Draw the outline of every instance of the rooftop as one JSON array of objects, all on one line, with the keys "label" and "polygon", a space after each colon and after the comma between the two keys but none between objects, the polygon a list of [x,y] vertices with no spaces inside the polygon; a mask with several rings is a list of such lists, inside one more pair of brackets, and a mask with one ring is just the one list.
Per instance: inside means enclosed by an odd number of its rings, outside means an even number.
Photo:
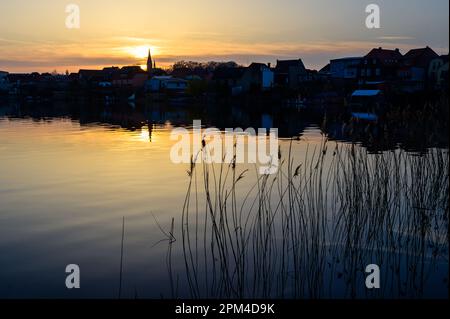
[{"label": "rooftop", "polygon": [[408,65],[412,65],[425,67],[428,65],[429,61],[435,58],[439,58],[439,55],[429,47],[428,46],[424,48],[413,49],[409,51],[403,56],[402,60],[404,64]]},{"label": "rooftop", "polygon": [[303,69],[305,69],[305,67],[303,61],[300,59],[297,59],[293,60],[277,60],[276,71],[285,73],[288,72],[290,67],[299,67]]},{"label": "rooftop", "polygon": [[376,96],[380,94],[381,92],[381,90],[357,90],[353,92],[352,97],[362,97],[360,96],[367,97]]},{"label": "rooftop", "polygon": [[342,58],[338,58],[330,60],[331,61],[339,61],[354,60],[360,60],[363,58],[361,57],[344,57]]},{"label": "rooftop", "polygon": [[402,54],[400,53],[399,49],[392,50],[388,49],[384,49],[381,47],[377,48],[375,48],[370,51],[365,57],[366,58],[370,58],[379,59],[382,63],[386,64],[398,62],[397,61],[402,58]]}]

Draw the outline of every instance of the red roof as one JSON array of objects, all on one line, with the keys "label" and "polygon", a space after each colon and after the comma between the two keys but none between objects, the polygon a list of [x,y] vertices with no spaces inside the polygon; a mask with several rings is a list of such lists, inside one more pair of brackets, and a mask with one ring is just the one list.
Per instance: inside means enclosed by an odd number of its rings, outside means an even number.
[{"label": "red roof", "polygon": [[402,60],[404,64],[408,66],[427,67],[429,62],[433,59],[438,58],[440,56],[429,47],[428,46],[424,48],[413,49],[407,52],[403,58]]},{"label": "red roof", "polygon": [[402,55],[398,49],[393,50],[385,49],[381,48],[375,48],[370,51],[365,57],[365,58],[372,59],[378,59],[381,63],[386,64],[394,64],[398,62],[398,60],[402,58]]}]

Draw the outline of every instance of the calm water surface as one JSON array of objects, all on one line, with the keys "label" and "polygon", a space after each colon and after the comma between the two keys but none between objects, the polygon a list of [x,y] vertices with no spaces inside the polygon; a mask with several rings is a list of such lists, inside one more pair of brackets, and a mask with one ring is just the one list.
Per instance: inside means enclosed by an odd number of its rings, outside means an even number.
[{"label": "calm water surface", "polygon": [[[37,119],[0,116],[0,298],[115,298],[118,294],[122,225],[122,218],[125,217],[125,234],[123,264],[123,296],[131,298],[138,297],[171,297],[165,261],[167,245],[158,241],[164,238],[159,226],[166,230],[172,218],[179,219],[189,180],[186,173],[188,165],[177,165],[170,162],[169,153],[173,143],[169,135],[173,126],[169,121],[164,124],[144,125],[132,131],[108,124],[94,123],[80,125],[79,121],[64,117],[54,117]],[[81,289],[68,291],[65,286],[65,267],[69,264],[78,264],[81,269]],[[295,142],[294,148],[300,158],[306,149],[300,144],[307,140],[311,146],[318,145],[322,139],[318,126],[310,126],[303,133],[303,142]],[[174,272],[183,272],[181,256],[174,255]],[[243,179],[243,186],[250,186],[253,182]],[[448,267],[448,263],[439,269],[440,275]],[[289,142],[282,142],[283,151],[287,149]],[[442,283],[442,276],[438,276],[434,282]]]},{"label": "calm water surface", "polygon": [[[0,126],[0,204],[0,233],[1,295],[5,297],[42,297],[95,296],[112,297],[117,287],[120,253],[122,217],[126,217],[125,276],[130,288],[140,291],[163,284],[160,274],[161,252],[155,244],[161,235],[155,224],[153,214],[162,223],[170,216],[176,216],[180,210],[180,200],[185,190],[185,167],[171,164],[169,157],[168,126],[155,129],[150,143],[148,128],[132,132],[100,125],[84,127],[67,119],[55,119],[47,121],[17,120],[0,119]],[[83,271],[83,289],[78,292],[69,292],[60,285],[66,264],[77,263]],[[158,296],[160,292],[154,291],[151,295]]]}]

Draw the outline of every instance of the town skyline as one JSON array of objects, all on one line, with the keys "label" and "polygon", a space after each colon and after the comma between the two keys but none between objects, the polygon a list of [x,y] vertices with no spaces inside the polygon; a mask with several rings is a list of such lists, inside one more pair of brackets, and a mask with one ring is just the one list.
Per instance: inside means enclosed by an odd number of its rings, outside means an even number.
[{"label": "town skyline", "polygon": [[192,62],[201,64],[214,63],[224,63],[235,62],[240,66],[247,67],[253,63],[261,63],[274,66],[276,65],[277,61],[290,60],[295,60],[299,59],[303,61],[307,69],[319,71],[321,69],[327,66],[332,60],[336,59],[351,58],[364,57],[373,48],[381,48],[387,50],[398,50],[403,54],[407,53],[408,51],[420,48],[425,48],[429,47],[435,51],[438,55],[442,56],[449,55],[448,51],[442,53],[430,46],[425,44],[425,45],[416,47],[414,46],[403,51],[399,46],[385,47],[379,46],[367,47],[362,53],[349,56],[334,56],[326,60],[324,64],[317,67],[312,67],[306,63],[304,58],[300,55],[290,58],[278,57],[274,57],[274,60],[268,61],[251,61],[247,64],[243,64],[231,59],[217,60],[198,60],[176,59],[173,63],[167,64],[158,64],[158,56],[154,54],[154,49],[150,46],[141,49],[140,51],[146,52],[145,58],[140,58],[135,60],[135,63],[102,65],[97,67],[85,68],[81,67],[73,70],[65,69],[67,70],[56,70],[58,69],[40,71],[36,70],[30,70],[22,72],[14,72],[7,69],[0,69],[0,71],[12,73],[39,73],[43,74],[46,73],[65,74],[66,72],[73,73],[77,73],[81,70],[91,69],[94,70],[99,70],[107,68],[116,67],[120,68],[132,66],[139,66],[144,71],[148,71],[147,66],[148,55],[151,54],[153,66],[166,71],[170,70],[176,64],[180,62]]},{"label": "town skyline", "polygon": [[429,45],[440,55],[448,53],[448,1],[436,0],[425,3],[421,1],[376,1],[381,11],[381,29],[367,29],[364,23],[366,17],[365,8],[369,1],[341,1],[337,11],[335,2],[329,0],[317,1],[250,1],[243,3],[233,0],[225,3],[200,0],[189,4],[176,0],[172,0],[169,6],[159,1],[150,2],[141,0],[133,0],[133,5],[80,0],[76,2],[80,6],[81,25],[79,29],[67,29],[64,24],[66,18],[65,7],[67,3],[61,0],[54,1],[44,0],[34,3],[21,0],[10,2],[0,0],[0,70],[22,73],[26,72],[77,71],[81,69],[98,69],[109,66],[145,65],[147,50],[150,46],[159,67],[167,67],[178,60],[203,61],[235,61],[243,66],[255,62],[275,64],[276,59],[291,59],[301,57],[310,69],[321,69],[330,59],[348,56],[361,56],[369,47],[398,48],[404,53],[413,48]]}]

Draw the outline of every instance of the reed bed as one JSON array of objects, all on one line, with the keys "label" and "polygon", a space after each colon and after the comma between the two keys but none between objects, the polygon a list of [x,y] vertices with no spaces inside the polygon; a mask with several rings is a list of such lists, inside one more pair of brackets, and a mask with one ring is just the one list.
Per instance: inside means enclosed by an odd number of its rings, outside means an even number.
[{"label": "reed bed", "polygon": [[[229,164],[196,164],[193,157],[188,174],[189,182],[180,221],[174,225],[172,220],[167,260],[173,298],[177,298],[180,284],[186,283],[191,298],[419,298],[426,296],[434,289],[428,283],[439,271],[440,267],[448,270],[449,164],[448,150],[432,149],[419,156],[398,150],[371,155],[363,148],[356,145],[331,142],[324,136],[319,146],[306,146],[305,156],[296,159],[293,143],[306,143],[292,139],[284,153],[279,152],[280,167],[275,175],[259,175],[257,169],[241,169],[234,161]],[[381,288],[369,290],[365,286],[365,266],[374,263],[381,267]],[[179,245],[183,255],[184,271],[173,278],[172,259],[173,245]],[[206,144],[198,155],[206,158],[210,155]],[[255,179],[251,187],[243,185],[243,179]],[[179,227],[180,239],[175,240],[173,227]],[[448,278],[438,278],[445,287]]]}]

